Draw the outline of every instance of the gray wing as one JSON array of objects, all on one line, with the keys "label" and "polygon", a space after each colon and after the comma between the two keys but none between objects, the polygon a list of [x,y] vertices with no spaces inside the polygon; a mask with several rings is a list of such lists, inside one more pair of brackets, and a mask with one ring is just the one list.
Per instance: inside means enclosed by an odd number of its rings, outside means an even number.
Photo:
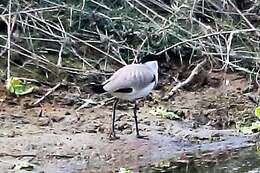
[{"label": "gray wing", "polygon": [[141,64],[132,64],[134,65],[129,65],[124,67],[120,69],[111,76],[111,78],[106,81],[106,83],[103,88],[107,91],[110,92],[115,92],[115,91],[124,89],[131,88],[137,89],[142,88],[146,86],[152,82],[155,78],[155,76],[151,70],[146,66]]}]

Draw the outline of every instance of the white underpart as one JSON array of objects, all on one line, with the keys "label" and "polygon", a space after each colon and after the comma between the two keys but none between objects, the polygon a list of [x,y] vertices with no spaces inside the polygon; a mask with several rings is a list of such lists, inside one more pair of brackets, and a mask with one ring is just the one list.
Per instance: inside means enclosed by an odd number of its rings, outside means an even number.
[{"label": "white underpart", "polygon": [[111,95],[113,95],[121,99],[126,100],[130,100],[130,101],[134,100],[147,96],[155,86],[155,82],[153,82],[146,86],[147,87],[136,89],[138,88],[133,88],[133,92],[129,93],[114,93]]},{"label": "white underpart", "polygon": [[[108,92],[117,97],[124,100],[130,100],[130,101],[138,99],[147,96],[155,86],[157,84],[158,80],[158,65],[157,61],[151,61],[140,65],[130,65],[126,67],[124,67],[120,69],[108,80],[107,84],[105,84],[104,89]],[[132,92],[130,93],[118,92],[113,92],[116,91],[121,88],[132,88]],[[150,83],[146,79],[152,80],[155,75],[155,80]],[[144,80],[142,84],[142,79]]]}]

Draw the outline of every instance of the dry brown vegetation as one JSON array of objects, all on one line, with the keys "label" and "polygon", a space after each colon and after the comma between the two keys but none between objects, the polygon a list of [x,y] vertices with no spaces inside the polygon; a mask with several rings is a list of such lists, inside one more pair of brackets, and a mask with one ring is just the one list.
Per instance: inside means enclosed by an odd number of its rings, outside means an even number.
[{"label": "dry brown vegetation", "polygon": [[0,6],[0,44],[1,49],[0,68],[1,79],[4,80],[10,76],[13,76],[36,80],[43,83],[54,84],[59,81],[64,80],[75,83],[75,75],[88,76],[94,71],[108,72],[116,66],[137,62],[139,58],[148,53],[158,53],[164,61],[180,64],[191,64],[195,60],[207,58],[213,68],[230,69],[240,70],[258,77],[259,68],[258,61],[260,49],[260,21],[259,17],[260,9],[260,2],[256,0],[224,0],[220,1],[216,0],[175,1],[167,0],[118,0],[114,1],[100,0],[65,1],[59,0],[51,1],[47,0],[31,1],[10,0],[10,1],[1,1]]}]

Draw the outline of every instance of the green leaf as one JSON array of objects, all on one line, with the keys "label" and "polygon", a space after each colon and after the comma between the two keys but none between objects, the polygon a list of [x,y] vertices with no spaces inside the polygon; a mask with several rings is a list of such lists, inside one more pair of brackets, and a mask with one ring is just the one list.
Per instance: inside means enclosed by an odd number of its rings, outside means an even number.
[{"label": "green leaf", "polygon": [[247,127],[240,127],[239,129],[242,133],[247,134],[252,134],[253,132],[251,126]]},{"label": "green leaf", "polygon": [[126,168],[120,168],[119,173],[132,173],[134,172]]},{"label": "green leaf", "polygon": [[250,134],[255,133],[260,131],[260,121],[256,121],[258,122],[254,122],[250,125],[252,126],[249,126],[239,127],[239,129],[242,133],[246,134]]},{"label": "green leaf", "polygon": [[167,160],[163,160],[159,162],[157,166],[157,167],[164,168],[169,168],[171,165],[171,161]]},{"label": "green leaf", "polygon": [[251,126],[252,130],[254,130],[258,132],[260,131],[260,121],[256,121],[258,122],[253,122]]},{"label": "green leaf", "polygon": [[18,96],[19,95],[23,95],[33,92],[34,89],[36,89],[36,87],[29,87],[20,80],[14,77],[11,77],[11,78],[7,80],[6,84],[6,88],[9,92]]},{"label": "green leaf", "polygon": [[258,106],[255,110],[255,116],[259,118],[260,120],[260,106]]},{"label": "green leaf", "polygon": [[33,170],[34,166],[27,161],[21,161],[15,165],[14,170],[18,171],[21,170],[25,170],[29,171]]},{"label": "green leaf", "polygon": [[169,111],[169,110],[163,107],[156,107],[158,108],[154,108],[149,112],[154,115],[158,115],[163,119],[168,119],[173,120],[180,119],[180,116],[173,112],[174,111]]},{"label": "green leaf", "polygon": [[21,95],[21,93],[23,93],[25,89],[25,86],[23,85],[19,85],[21,84],[13,86],[14,90],[14,93],[17,95]]},{"label": "green leaf", "polygon": [[260,154],[260,145],[257,145],[256,148],[257,153]]},{"label": "green leaf", "polygon": [[15,91],[13,87],[9,87],[9,89],[8,89],[10,93],[14,93]]}]

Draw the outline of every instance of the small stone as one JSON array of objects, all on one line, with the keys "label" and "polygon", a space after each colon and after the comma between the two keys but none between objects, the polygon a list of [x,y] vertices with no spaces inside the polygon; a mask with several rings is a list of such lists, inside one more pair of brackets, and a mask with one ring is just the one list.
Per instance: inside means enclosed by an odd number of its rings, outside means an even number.
[{"label": "small stone", "polygon": [[62,121],[65,117],[60,115],[55,115],[51,117],[51,120],[54,122],[58,122]]},{"label": "small stone", "polygon": [[50,122],[49,118],[45,117],[40,117],[37,122],[36,124],[40,126],[48,126]]},{"label": "small stone", "polygon": [[149,126],[151,125],[151,121],[147,120],[146,119],[143,123]]},{"label": "small stone", "polygon": [[164,127],[159,127],[157,128],[156,129],[156,130],[162,132],[166,130],[166,128]]},{"label": "small stone", "polygon": [[165,123],[162,121],[156,121],[156,126],[164,126]]},{"label": "small stone", "polygon": [[95,147],[91,146],[87,146],[87,149],[93,149]]},{"label": "small stone", "polygon": [[98,132],[102,133],[106,132],[104,131],[107,129],[102,126],[100,126],[97,130]]},{"label": "small stone", "polygon": [[125,130],[126,129],[131,129],[131,125],[125,122],[121,122],[119,123],[118,124],[117,129],[121,131]]},{"label": "small stone", "polygon": [[131,129],[127,129],[123,131],[123,134],[132,134],[133,133]]},{"label": "small stone", "polygon": [[67,115],[69,116],[66,116],[64,121],[65,123],[70,125],[71,124],[77,123],[79,121],[77,116],[71,115]]},{"label": "small stone", "polygon": [[126,114],[121,114],[117,116],[116,121],[120,121],[128,118],[128,115]]},{"label": "small stone", "polygon": [[97,133],[99,126],[94,124],[91,124],[88,126],[87,127],[85,130],[85,132],[90,133]]},{"label": "small stone", "polygon": [[65,111],[65,115],[71,115],[71,113],[67,111],[66,113]]},{"label": "small stone", "polygon": [[26,150],[36,150],[38,148],[37,145],[33,144],[30,144],[26,146]]},{"label": "small stone", "polygon": [[7,137],[11,138],[15,137],[16,134],[15,131],[11,131],[11,132],[7,134]]}]

